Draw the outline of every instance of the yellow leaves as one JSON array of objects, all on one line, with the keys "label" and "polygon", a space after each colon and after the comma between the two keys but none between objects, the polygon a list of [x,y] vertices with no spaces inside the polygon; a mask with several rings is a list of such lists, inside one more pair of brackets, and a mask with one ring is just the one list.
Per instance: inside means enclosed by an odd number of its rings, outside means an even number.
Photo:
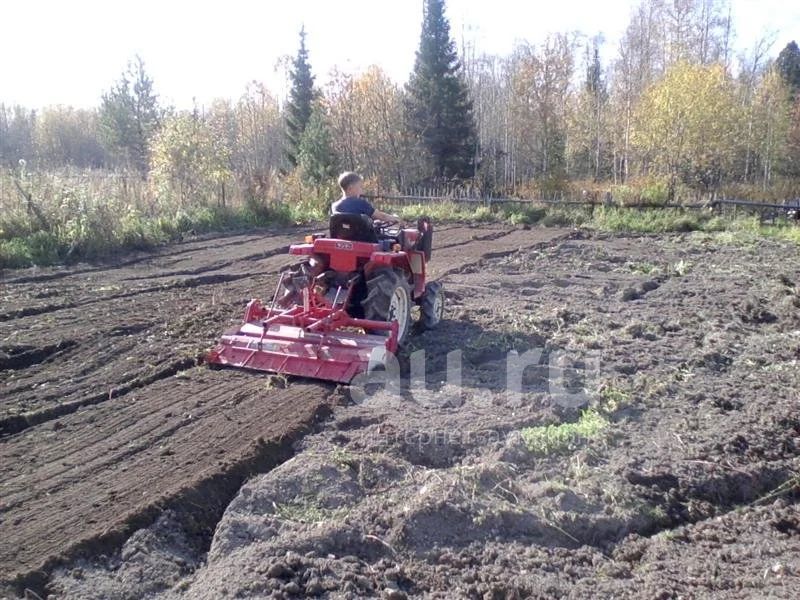
[{"label": "yellow leaves", "polygon": [[340,161],[347,168],[358,170],[368,177],[377,174],[395,174],[400,170],[403,159],[402,153],[403,109],[399,87],[378,66],[371,66],[363,74],[355,76],[336,73],[326,91],[326,109]]},{"label": "yellow leaves", "polygon": [[730,164],[733,159],[736,138],[741,128],[739,108],[736,103],[733,81],[721,65],[702,66],[679,62],[667,72],[664,78],[649,88],[642,97],[635,112],[632,142],[641,150],[653,159],[662,170],[671,172],[688,163],[695,169],[702,169],[712,165],[720,167]]},{"label": "yellow leaves", "polygon": [[218,136],[214,135],[207,123],[194,116],[182,114],[168,119],[163,125],[152,145],[152,176],[157,187],[163,193],[167,193],[174,183],[179,183],[184,197],[191,195],[211,196],[216,192],[215,185],[230,177],[230,152]]}]

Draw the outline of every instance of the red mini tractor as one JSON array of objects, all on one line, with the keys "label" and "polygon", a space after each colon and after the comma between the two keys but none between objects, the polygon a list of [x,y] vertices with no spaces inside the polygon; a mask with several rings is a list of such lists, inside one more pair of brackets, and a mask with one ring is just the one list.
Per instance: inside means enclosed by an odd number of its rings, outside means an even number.
[{"label": "red mini tractor", "polygon": [[256,298],[248,303],[242,326],[225,333],[219,343],[207,356],[206,362],[347,383],[372,365],[382,364],[387,352],[394,353],[410,332],[412,304],[419,306],[421,328],[433,328],[442,320],[444,297],[441,283],[426,281],[426,266],[431,257],[433,226],[428,218],[420,218],[416,228],[399,228],[377,223],[363,215],[340,214],[331,217],[329,235],[318,234],[306,236],[305,243],[290,245],[290,254],[302,257],[301,262],[283,270],[274,295],[268,307]]}]

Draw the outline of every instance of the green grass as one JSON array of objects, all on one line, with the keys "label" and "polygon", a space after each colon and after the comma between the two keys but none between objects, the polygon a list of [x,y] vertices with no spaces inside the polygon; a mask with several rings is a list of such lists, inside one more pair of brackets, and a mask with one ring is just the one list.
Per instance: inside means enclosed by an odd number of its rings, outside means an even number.
[{"label": "green grass", "polygon": [[340,509],[336,510],[321,507],[306,499],[302,499],[287,503],[277,505],[275,515],[280,519],[299,523],[310,524],[320,523],[338,516],[344,512]]},{"label": "green grass", "polygon": [[457,222],[477,223],[498,222],[502,220],[499,215],[492,212],[487,206],[479,205],[472,207],[463,203],[447,202],[437,202],[432,203],[387,207],[389,211],[397,214],[405,221],[412,222],[422,215],[430,217],[434,223]]},{"label": "green grass", "polygon": [[472,207],[453,202],[427,203],[394,208],[404,219],[411,220],[422,214],[428,214],[436,223],[453,221],[474,223],[503,222],[515,225],[530,225],[584,227],[601,231],[652,233],[700,231],[721,231],[729,222],[708,213],[682,211],[678,209],[656,209],[614,208],[597,207],[593,212],[588,207],[530,206],[513,205],[490,207],[482,205]]},{"label": "green grass", "polygon": [[598,412],[592,409],[587,409],[581,415],[577,422],[526,428],[521,430],[522,437],[529,451],[536,454],[545,456],[572,450],[585,441],[597,438],[605,431],[610,424],[608,420]]},{"label": "green grass", "polygon": [[711,234],[721,243],[751,243],[759,239],[767,238],[800,244],[800,227],[788,225],[762,225],[757,217],[728,218],[715,215],[709,212],[691,211],[669,208],[596,207],[593,212],[586,207],[532,206],[527,207],[518,205],[489,207],[481,205],[476,208],[453,202],[441,202],[390,208],[406,220],[412,221],[422,214],[430,216],[435,223],[450,222],[481,223],[493,222],[517,225],[536,225],[548,227],[581,227],[602,232],[654,234],[676,232],[705,232]]},{"label": "green grass", "polygon": [[601,400],[600,407],[605,413],[613,413],[622,408],[630,404],[631,398],[630,393],[610,383],[600,387],[599,394]]},{"label": "green grass", "polygon": [[683,232],[706,230],[715,230],[725,223],[708,213],[702,213],[695,211],[687,212],[676,209],[655,209],[641,210],[629,208],[611,208],[599,207],[594,213],[588,225],[592,228],[604,231],[648,233]]},{"label": "green grass", "polygon": [[627,265],[629,270],[634,273],[638,273],[648,275],[658,274],[661,270],[659,266],[648,262],[634,262]]}]

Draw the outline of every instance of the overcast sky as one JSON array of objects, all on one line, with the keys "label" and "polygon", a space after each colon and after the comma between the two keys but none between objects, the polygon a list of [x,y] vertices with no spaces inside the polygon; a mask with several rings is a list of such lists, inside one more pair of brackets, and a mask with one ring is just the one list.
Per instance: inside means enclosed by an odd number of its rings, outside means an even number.
[{"label": "overcast sky", "polygon": [[[141,54],[163,102],[182,108],[208,103],[214,97],[238,98],[249,81],[260,80],[276,91],[284,90],[285,72],[279,65],[281,57],[296,54],[299,27],[305,23],[312,66],[321,84],[333,66],[348,72],[360,71],[370,64],[378,64],[398,81],[405,81],[412,66],[419,37],[422,0],[228,0],[216,2],[173,0],[1,0],[0,5],[0,101],[35,107],[57,103],[85,107],[97,105],[102,92],[117,78],[130,57]],[[507,54],[516,40],[539,41],[551,31],[580,31],[591,36],[601,31],[605,36],[604,61],[612,56],[636,0],[447,0],[447,10],[454,38],[474,43],[479,52]],[[737,49],[746,48],[768,31],[776,34],[773,55],[792,39],[800,40],[800,0],[732,0]]]}]

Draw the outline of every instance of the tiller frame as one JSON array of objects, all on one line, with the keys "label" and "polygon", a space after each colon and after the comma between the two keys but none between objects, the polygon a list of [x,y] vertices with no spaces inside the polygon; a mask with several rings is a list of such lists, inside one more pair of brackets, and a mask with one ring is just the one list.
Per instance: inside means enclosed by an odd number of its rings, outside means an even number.
[{"label": "tiller frame", "polygon": [[[398,345],[398,325],[396,321],[390,322],[353,318],[345,310],[359,276],[351,278],[343,295],[343,287],[339,285],[332,303],[316,292],[316,282],[312,279],[302,287],[302,303],[286,308],[277,307],[277,298],[287,273],[283,271],[270,306],[266,308],[258,298],[247,303],[243,324],[226,332],[206,357],[207,363],[334,381],[347,384],[357,375],[367,371],[372,365],[384,363],[387,353],[395,353]],[[374,334],[385,330],[389,335]]]}]

